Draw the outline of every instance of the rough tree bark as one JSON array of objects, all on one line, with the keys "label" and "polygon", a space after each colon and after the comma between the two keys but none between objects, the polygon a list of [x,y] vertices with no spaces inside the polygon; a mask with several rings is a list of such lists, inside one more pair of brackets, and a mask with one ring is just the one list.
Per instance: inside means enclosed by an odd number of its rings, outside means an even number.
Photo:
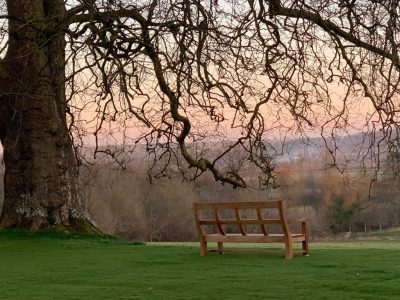
[{"label": "rough tree bark", "polygon": [[65,46],[64,33],[59,24],[65,13],[64,0],[8,0],[7,5],[9,17],[9,42],[8,51],[0,66],[0,136],[4,151],[5,174],[4,179],[5,193],[3,209],[0,222],[0,227],[23,227],[35,229],[54,224],[70,225],[77,220],[86,220],[86,214],[79,192],[76,163],[66,123],[65,72]]}]

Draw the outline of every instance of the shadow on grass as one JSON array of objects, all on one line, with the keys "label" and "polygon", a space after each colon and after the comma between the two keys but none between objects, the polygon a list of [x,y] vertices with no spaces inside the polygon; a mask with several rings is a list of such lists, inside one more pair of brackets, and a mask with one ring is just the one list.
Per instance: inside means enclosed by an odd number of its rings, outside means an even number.
[{"label": "shadow on grass", "polygon": [[41,230],[32,231],[21,229],[8,229],[0,230],[0,240],[10,240],[33,239],[43,239],[66,240],[83,240],[102,243],[115,243],[120,244],[139,245],[143,245],[146,243],[142,241],[128,241],[114,236],[103,234],[84,233],[70,232],[55,227]]}]

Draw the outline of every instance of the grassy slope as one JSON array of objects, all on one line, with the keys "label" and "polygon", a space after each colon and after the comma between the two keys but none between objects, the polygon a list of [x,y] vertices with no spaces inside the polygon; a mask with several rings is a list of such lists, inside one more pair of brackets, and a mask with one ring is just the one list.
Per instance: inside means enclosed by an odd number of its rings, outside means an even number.
[{"label": "grassy slope", "polygon": [[228,248],[226,256],[212,253],[207,257],[199,257],[197,247],[191,244],[179,245],[167,244],[147,245],[133,245],[110,239],[82,238],[65,239],[60,236],[41,235],[37,236],[0,232],[0,299],[7,299],[397,299],[400,294],[400,242],[360,242],[333,244],[311,244],[311,257],[296,256],[292,261],[284,261],[282,248],[278,249],[276,245],[263,248],[258,245],[254,247],[237,249]]}]

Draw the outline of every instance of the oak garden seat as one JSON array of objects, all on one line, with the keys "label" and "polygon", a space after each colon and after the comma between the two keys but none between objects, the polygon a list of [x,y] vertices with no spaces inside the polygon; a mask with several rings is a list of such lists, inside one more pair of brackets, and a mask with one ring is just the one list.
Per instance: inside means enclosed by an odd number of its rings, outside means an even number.
[{"label": "oak garden seat", "polygon": [[[199,233],[200,245],[200,255],[203,256],[207,255],[207,242],[218,242],[218,252],[222,254],[224,250],[223,243],[285,243],[285,255],[286,259],[293,259],[293,243],[302,242],[303,255],[309,255],[307,226],[305,218],[294,222],[301,224],[301,229],[300,233],[292,233],[288,225],[294,221],[287,220],[284,211],[283,201],[278,201],[250,202],[198,202],[193,204],[194,214],[197,228]],[[248,226],[259,227],[260,233],[247,233],[245,227]],[[266,228],[271,225],[278,227],[282,233],[269,233]],[[228,210],[234,212],[235,218],[224,218],[221,213]],[[245,218],[243,215],[243,210],[252,211],[256,218]],[[229,233],[223,228],[227,226],[236,227],[238,232],[234,233]],[[273,218],[264,216],[267,211],[275,211],[276,217]],[[207,233],[206,227],[213,227],[217,229],[212,233]],[[207,218],[203,218],[202,213],[208,212]]]}]

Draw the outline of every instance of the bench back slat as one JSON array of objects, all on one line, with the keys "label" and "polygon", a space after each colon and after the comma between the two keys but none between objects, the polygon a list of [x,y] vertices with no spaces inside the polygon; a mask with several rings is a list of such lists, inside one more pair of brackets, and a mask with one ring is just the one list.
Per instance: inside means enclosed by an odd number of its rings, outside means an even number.
[{"label": "bench back slat", "polygon": [[[217,234],[226,235],[222,226],[223,225],[236,225],[238,228],[242,237],[247,235],[244,225],[256,225],[260,226],[261,231],[264,236],[268,236],[266,225],[276,224],[281,225],[283,233],[289,240],[291,236],[284,213],[283,202],[279,200],[280,201],[247,202],[210,202],[194,203],[193,207],[195,215],[196,224],[199,230],[200,236],[204,237],[206,234],[202,226],[211,225],[215,225],[217,228]],[[261,210],[264,209],[277,209],[279,213],[279,218],[272,218],[268,219],[263,217]],[[255,210],[257,213],[257,219],[247,219],[241,217],[240,210]],[[220,212],[223,208],[227,210],[233,209],[235,212],[235,219],[225,219],[221,218]],[[202,219],[199,212],[203,210],[210,210],[214,212],[214,219]]]},{"label": "bench back slat", "polygon": [[[261,232],[266,236],[268,235],[268,233],[265,227],[264,223],[259,223],[260,225]],[[263,221],[263,218],[261,213],[261,209],[259,208],[257,208],[257,216],[259,221]]]},{"label": "bench back slat", "polygon": [[269,208],[275,208],[279,209],[281,201],[265,201],[261,202],[197,202],[193,203],[194,210],[195,209],[208,209],[212,210],[217,208],[220,209],[255,209],[260,208],[258,209]]},{"label": "bench back slat", "polygon": [[[210,219],[203,219],[199,220],[199,225],[219,225],[217,224],[226,225],[267,225],[278,224],[282,224],[282,221],[279,219],[261,219],[263,220],[255,219],[239,219],[241,220],[233,219],[221,219],[217,221],[218,220]],[[266,236],[267,234],[263,232]]]},{"label": "bench back slat", "polygon": [[235,210],[236,222],[236,223],[238,226],[240,233],[245,236],[246,234],[246,232],[244,228],[242,223],[241,222],[240,212],[239,209],[236,208]]},{"label": "bench back slat", "polygon": [[218,232],[222,235],[225,235],[225,233],[221,225],[221,222],[219,210],[217,207],[216,209],[214,209],[215,220],[216,222]]}]

